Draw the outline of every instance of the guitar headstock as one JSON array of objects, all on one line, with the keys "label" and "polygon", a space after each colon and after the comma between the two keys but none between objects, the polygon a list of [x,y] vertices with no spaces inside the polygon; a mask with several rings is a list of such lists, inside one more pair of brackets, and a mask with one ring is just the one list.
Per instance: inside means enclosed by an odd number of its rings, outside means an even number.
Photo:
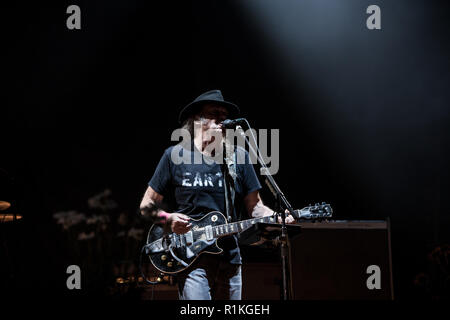
[{"label": "guitar headstock", "polygon": [[311,205],[304,208],[300,210],[294,210],[294,218],[299,219],[321,219],[328,218],[332,217],[333,211],[330,205],[324,202],[320,203],[322,204],[316,203],[315,205]]}]

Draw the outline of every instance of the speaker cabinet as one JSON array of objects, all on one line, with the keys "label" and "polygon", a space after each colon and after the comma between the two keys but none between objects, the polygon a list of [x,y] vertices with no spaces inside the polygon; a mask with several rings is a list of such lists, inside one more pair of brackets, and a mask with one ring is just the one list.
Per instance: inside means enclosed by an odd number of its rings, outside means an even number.
[{"label": "speaker cabinet", "polygon": [[[291,278],[290,285],[291,299],[298,300],[390,300],[394,298],[393,288],[389,222],[385,221],[337,221],[309,222],[300,223],[301,233],[290,241],[290,264]],[[256,247],[250,248],[244,247],[242,251],[244,260],[243,271],[243,299],[254,300],[279,300],[282,296],[282,272],[279,249],[268,251]]]},{"label": "speaker cabinet", "polygon": [[320,300],[361,299],[365,300],[380,299],[388,300],[393,299],[393,286],[390,241],[390,230],[388,221],[333,221],[329,222],[315,222],[302,223],[302,232],[290,242],[291,291],[293,300]]}]

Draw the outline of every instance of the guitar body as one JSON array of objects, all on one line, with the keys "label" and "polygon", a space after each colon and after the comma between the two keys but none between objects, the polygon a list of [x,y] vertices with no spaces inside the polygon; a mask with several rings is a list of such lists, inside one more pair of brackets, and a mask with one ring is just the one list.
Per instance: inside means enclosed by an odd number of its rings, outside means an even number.
[{"label": "guitar body", "polygon": [[178,273],[186,269],[193,264],[196,259],[203,253],[215,254],[219,254],[224,251],[217,246],[217,238],[208,237],[205,233],[206,227],[211,227],[228,224],[225,217],[222,213],[213,210],[199,220],[191,219],[190,222],[192,224],[191,231],[185,234],[179,235],[165,231],[163,227],[159,225],[153,225],[148,232],[147,241],[147,246],[152,245],[148,253],[149,258],[152,264],[160,271],[167,274],[173,274]]}]

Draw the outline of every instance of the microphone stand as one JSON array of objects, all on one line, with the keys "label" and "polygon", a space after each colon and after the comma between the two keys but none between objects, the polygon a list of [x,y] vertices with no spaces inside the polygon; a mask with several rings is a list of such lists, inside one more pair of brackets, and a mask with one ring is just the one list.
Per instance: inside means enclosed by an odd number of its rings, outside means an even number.
[{"label": "microphone stand", "polygon": [[248,121],[244,119],[249,129],[257,151],[251,145],[241,126],[236,126],[236,130],[243,136],[251,151],[256,157],[262,168],[261,169],[266,177],[265,181],[276,200],[278,209],[280,211],[282,223],[280,240],[281,246],[282,273],[283,289],[283,300],[289,300],[291,297],[288,287],[288,283],[290,283],[290,273],[288,269],[289,263],[289,258],[288,256],[289,252],[288,248],[289,242],[288,234],[285,221],[286,216],[285,211],[283,208],[288,210],[291,215],[294,216],[294,210],[272,176],[271,176],[264,160],[260,156],[260,151]]}]

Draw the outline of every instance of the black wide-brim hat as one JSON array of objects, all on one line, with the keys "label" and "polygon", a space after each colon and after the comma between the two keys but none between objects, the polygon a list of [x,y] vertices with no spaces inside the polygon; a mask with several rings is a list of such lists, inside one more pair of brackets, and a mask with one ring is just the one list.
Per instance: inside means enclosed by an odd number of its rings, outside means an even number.
[{"label": "black wide-brim hat", "polygon": [[178,119],[179,123],[181,124],[190,116],[194,114],[199,111],[202,106],[208,103],[211,103],[223,106],[227,109],[229,118],[234,118],[241,112],[238,106],[230,102],[225,101],[222,94],[221,90],[212,90],[204,93],[199,96],[193,101],[187,105],[180,111]]}]

